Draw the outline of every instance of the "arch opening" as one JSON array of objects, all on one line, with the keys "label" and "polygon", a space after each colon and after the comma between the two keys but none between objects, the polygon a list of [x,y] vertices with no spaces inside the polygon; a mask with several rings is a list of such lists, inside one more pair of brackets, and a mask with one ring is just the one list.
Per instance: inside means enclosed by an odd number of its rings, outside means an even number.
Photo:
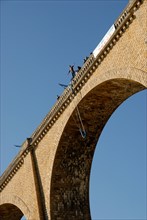
[{"label": "arch opening", "polygon": [[92,164],[90,179],[90,207],[92,219],[146,219],[146,143],[146,99],[147,91],[142,91],[132,96],[119,106],[119,108],[114,112],[104,128],[97,144]]},{"label": "arch opening", "polygon": [[80,220],[87,220],[91,219],[89,203],[89,182],[91,166],[96,145],[98,141],[102,131],[105,125],[112,114],[122,102],[132,95],[146,88],[137,82],[132,80],[120,79],[115,79],[107,81],[99,85],[89,92],[81,101],[78,106],[85,129],[87,135],[85,139],[82,138],[80,134],[74,119],[75,113],[75,109],[73,112],[65,128],[59,143],[55,158],[52,176],[50,198],[51,196],[51,218],[60,220],[61,219],[74,220],[78,218]]},{"label": "arch opening", "polygon": [[22,219],[22,218],[24,215],[20,209],[16,206],[12,204],[8,203],[6,203],[1,205],[0,206],[0,219],[3,220],[11,220],[9,219],[14,220],[18,220]]}]

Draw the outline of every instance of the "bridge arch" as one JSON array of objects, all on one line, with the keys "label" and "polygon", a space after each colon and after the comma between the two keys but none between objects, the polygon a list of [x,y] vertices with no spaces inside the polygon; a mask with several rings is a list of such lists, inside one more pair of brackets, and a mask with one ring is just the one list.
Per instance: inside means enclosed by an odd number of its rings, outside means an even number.
[{"label": "bridge arch", "polygon": [[22,199],[15,195],[9,195],[11,196],[5,195],[0,197],[0,219],[3,220],[18,220],[22,218],[24,215],[27,220],[31,219],[30,218],[30,211],[28,207],[26,205]]},{"label": "bridge arch", "polygon": [[85,84],[85,89],[80,93],[84,94],[78,104],[78,108],[80,112],[81,116],[87,135],[85,139],[82,138],[80,134],[76,122],[75,124],[76,112],[76,107],[67,122],[59,142],[54,161],[51,183],[50,202],[51,200],[51,219],[68,219],[72,220],[77,219],[86,220],[90,220],[89,195],[89,182],[91,166],[96,145],[104,127],[110,117],[119,105],[132,95],[147,88],[146,72],[132,67],[128,67],[120,69],[114,69],[102,74],[97,77],[97,69],[89,81]]}]

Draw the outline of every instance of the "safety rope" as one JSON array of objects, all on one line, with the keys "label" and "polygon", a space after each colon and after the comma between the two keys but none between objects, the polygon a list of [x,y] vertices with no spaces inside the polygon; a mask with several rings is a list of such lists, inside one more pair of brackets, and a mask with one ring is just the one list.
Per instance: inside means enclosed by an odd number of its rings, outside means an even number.
[{"label": "safety rope", "polygon": [[[73,118],[74,120],[79,129],[81,135],[85,140],[86,136],[86,131],[83,123],[81,117],[80,112],[78,106],[75,105],[77,120],[78,122],[78,124],[74,118],[74,115]],[[74,94],[74,91],[72,85],[72,81],[69,85],[70,88],[73,94]],[[68,87],[68,85],[62,84],[59,83],[59,85],[63,87],[64,89]]]},{"label": "safety rope", "polygon": [[76,106],[77,116],[78,120],[79,118],[79,124],[82,126],[79,126],[79,130],[81,134],[82,137],[85,138],[86,138],[86,131],[83,123],[81,117],[78,106]]}]

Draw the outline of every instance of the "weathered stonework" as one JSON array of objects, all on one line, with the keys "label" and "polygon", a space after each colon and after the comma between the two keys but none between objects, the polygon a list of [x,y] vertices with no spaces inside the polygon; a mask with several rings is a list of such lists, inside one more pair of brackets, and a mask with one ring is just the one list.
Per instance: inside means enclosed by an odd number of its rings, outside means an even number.
[{"label": "weathered stonework", "polygon": [[[0,219],[4,220],[19,219],[24,214],[28,220],[38,220],[42,219],[61,220],[90,220],[89,199],[89,180],[91,165],[96,145],[103,129],[108,120],[118,106],[129,97],[137,92],[147,88],[147,0],[133,0],[128,5],[124,11],[115,22],[116,31],[105,46],[96,59],[92,54],[73,81],[74,94],[69,87],[66,89],[61,97],[36,130],[32,135],[30,139],[24,142],[20,152],[1,177],[0,184]],[[78,110],[80,110],[82,121],[86,130],[87,135],[84,140],[81,136],[77,124]]]}]

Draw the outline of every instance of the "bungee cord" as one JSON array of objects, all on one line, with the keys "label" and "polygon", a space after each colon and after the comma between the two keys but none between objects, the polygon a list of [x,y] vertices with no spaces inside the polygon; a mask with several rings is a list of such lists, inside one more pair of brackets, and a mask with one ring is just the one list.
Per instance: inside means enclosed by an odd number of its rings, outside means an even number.
[{"label": "bungee cord", "polygon": [[81,135],[85,140],[86,136],[86,131],[83,123],[81,117],[78,106],[76,106],[77,117],[79,120],[79,130]]},{"label": "bungee cord", "polygon": [[[83,139],[87,138],[86,137],[86,131],[83,123],[82,120],[78,106],[78,105],[75,104],[76,116],[77,120],[76,121],[73,115],[73,119],[74,119],[76,125],[77,125],[78,128]],[[74,91],[72,85],[72,81],[69,85],[69,89],[70,88],[73,94],[74,94]],[[65,90],[68,86],[68,85],[63,84],[59,83],[59,85],[63,87]]]}]

